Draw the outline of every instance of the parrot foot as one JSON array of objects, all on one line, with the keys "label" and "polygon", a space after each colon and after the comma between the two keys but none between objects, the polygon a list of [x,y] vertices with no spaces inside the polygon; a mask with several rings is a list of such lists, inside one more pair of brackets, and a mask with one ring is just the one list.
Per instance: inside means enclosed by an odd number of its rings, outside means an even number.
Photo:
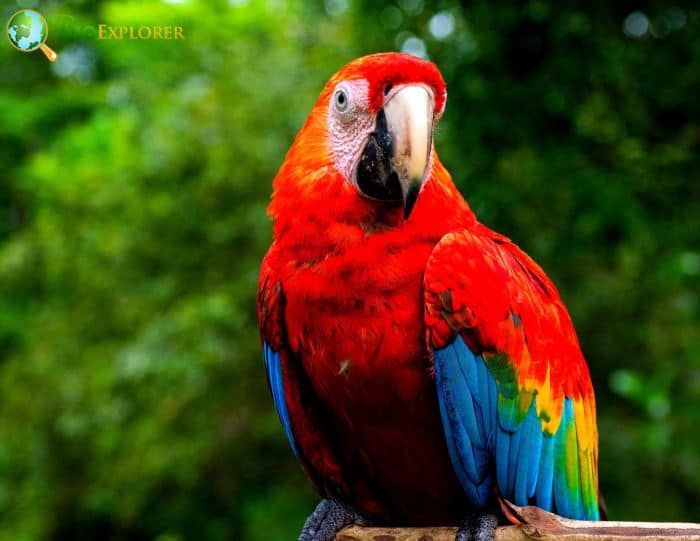
[{"label": "parrot foot", "polygon": [[498,524],[498,519],[495,513],[476,513],[463,520],[458,530],[455,541],[494,541],[495,531]]},{"label": "parrot foot", "polygon": [[337,532],[346,526],[352,524],[365,525],[369,525],[369,520],[358,512],[334,499],[323,499],[317,506],[313,512],[307,519],[299,537],[299,541],[332,541],[335,537]]}]

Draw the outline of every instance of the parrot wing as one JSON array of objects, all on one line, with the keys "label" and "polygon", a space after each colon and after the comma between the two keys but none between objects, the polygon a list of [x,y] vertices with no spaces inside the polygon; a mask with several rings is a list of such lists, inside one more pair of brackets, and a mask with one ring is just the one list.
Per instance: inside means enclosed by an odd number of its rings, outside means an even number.
[{"label": "parrot wing", "polygon": [[282,366],[284,358],[286,365],[290,352],[286,344],[283,321],[284,304],[280,281],[274,279],[274,272],[270,264],[270,258],[266,257],[262,263],[258,293],[258,311],[263,350],[263,360],[269,386],[277,413],[295,457],[299,460],[299,450],[291,426],[290,412],[288,408]]},{"label": "parrot wing", "polygon": [[[285,323],[285,300],[282,284],[276,271],[280,264],[274,244],[262,262],[258,292],[258,312],[263,351],[263,359],[269,385],[277,413],[293,452],[298,461],[310,479],[321,493],[351,493],[351,488],[347,481],[337,452],[331,445],[324,430],[327,424],[307,376],[298,357],[290,347],[287,339]],[[323,478],[332,480],[333,486],[329,487]]]},{"label": "parrot wing", "polygon": [[479,224],[471,229],[451,233],[442,238],[431,254],[424,277],[425,313],[428,347],[433,355],[436,383],[443,426],[453,467],[464,489],[476,505],[485,506],[495,482],[501,495],[519,505],[533,504],[571,518],[599,520],[597,484],[597,433],[593,389],[570,317],[556,289],[538,265],[508,239]]}]

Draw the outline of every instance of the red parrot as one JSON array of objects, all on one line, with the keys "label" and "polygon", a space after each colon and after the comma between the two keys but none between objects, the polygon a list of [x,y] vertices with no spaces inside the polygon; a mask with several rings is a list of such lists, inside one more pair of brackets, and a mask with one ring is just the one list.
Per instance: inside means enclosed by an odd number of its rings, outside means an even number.
[{"label": "red parrot", "polygon": [[388,53],[361,57],[342,68],[325,86],[275,178],[269,211],[275,236],[261,266],[258,301],[265,366],[276,409],[295,456],[324,499],[303,526],[300,541],[328,541],[348,523],[462,524],[457,540],[492,538],[496,523],[494,512],[497,496],[521,505],[531,504],[576,519],[599,520],[595,399],[589,373],[568,313],[556,289],[540,267],[508,239],[478,222],[436,154],[432,133],[446,106],[446,86],[436,65],[406,54]]}]

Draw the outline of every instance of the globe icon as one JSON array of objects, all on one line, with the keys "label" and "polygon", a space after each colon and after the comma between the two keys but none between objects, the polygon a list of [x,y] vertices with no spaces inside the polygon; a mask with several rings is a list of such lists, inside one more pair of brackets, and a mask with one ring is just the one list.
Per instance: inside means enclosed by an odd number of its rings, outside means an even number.
[{"label": "globe icon", "polygon": [[48,26],[45,18],[39,12],[29,9],[26,9],[15,12],[11,17],[7,26],[7,35],[10,42],[15,48],[23,52],[30,52],[39,49],[46,55],[49,60],[53,61],[57,58],[57,54],[45,44],[48,33]]}]

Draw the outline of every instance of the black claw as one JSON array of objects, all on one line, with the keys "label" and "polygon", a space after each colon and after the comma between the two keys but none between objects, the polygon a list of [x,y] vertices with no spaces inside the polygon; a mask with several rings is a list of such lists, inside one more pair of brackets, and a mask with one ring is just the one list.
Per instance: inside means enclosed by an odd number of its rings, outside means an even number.
[{"label": "black claw", "polygon": [[318,504],[316,508],[306,521],[299,537],[299,541],[332,541],[335,537],[338,531],[351,524],[367,525],[368,519],[356,511],[336,500],[330,499],[324,499]]},{"label": "black claw", "polygon": [[456,536],[456,541],[494,541],[495,531],[498,524],[498,520],[496,515],[492,513],[473,514],[462,522]]}]

